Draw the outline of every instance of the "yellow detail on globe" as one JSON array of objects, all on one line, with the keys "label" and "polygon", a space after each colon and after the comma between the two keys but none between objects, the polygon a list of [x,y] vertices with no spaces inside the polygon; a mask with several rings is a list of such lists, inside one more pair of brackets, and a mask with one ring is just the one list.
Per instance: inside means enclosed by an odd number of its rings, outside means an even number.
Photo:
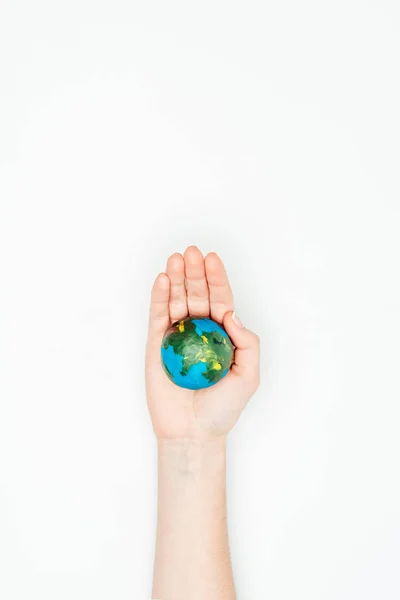
[{"label": "yellow detail on globe", "polygon": [[205,318],[188,317],[173,324],[166,332],[163,338],[161,349],[162,366],[170,380],[180,387],[195,390],[209,387],[217,383],[228,373],[233,361],[234,347],[228,335],[223,327],[211,319]]}]

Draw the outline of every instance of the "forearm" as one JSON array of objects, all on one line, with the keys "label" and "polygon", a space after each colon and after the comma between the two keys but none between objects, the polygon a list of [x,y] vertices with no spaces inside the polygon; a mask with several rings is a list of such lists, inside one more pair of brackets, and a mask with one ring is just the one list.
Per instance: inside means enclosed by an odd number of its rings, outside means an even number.
[{"label": "forearm", "polygon": [[226,439],[222,437],[205,442],[166,440],[159,441],[159,493],[158,524],[153,591],[153,598],[158,600],[234,600],[235,596],[229,552],[226,518]]}]

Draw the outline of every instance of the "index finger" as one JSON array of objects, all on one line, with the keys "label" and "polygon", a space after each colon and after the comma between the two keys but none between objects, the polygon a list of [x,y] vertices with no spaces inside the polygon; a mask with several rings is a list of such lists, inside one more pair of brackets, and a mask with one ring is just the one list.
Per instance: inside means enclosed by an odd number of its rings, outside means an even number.
[{"label": "index finger", "polygon": [[215,252],[210,252],[205,259],[205,267],[209,290],[210,298],[211,317],[218,322],[222,322],[224,315],[229,311],[234,310],[233,294],[231,288],[223,262]]}]

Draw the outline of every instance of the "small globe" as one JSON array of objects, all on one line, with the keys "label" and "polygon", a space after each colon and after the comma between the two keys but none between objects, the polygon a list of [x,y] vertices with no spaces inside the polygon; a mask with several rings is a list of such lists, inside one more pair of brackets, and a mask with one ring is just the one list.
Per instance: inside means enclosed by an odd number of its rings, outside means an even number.
[{"label": "small globe", "polygon": [[211,319],[203,318],[188,317],[173,324],[164,335],[161,347],[161,353],[162,365],[169,379],[179,386],[187,389],[196,390],[210,387],[222,379],[227,373],[233,361],[234,347],[229,337],[223,327]]}]

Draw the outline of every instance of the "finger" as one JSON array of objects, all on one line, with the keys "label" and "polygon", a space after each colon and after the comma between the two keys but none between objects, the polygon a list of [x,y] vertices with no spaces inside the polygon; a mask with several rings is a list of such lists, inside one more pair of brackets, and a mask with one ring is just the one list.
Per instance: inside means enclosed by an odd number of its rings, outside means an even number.
[{"label": "finger", "polygon": [[150,308],[149,323],[148,348],[152,349],[156,349],[158,353],[164,333],[170,324],[169,311],[170,279],[165,273],[160,273],[157,277],[152,288]]},{"label": "finger", "polygon": [[189,246],[184,253],[185,267],[185,271],[187,294],[187,299],[189,314],[195,316],[208,316],[210,312],[209,298],[209,294],[205,271],[203,255],[198,248],[194,246]]},{"label": "finger", "polygon": [[205,257],[205,267],[209,290],[210,298],[211,317],[218,322],[222,322],[225,314],[229,311],[233,311],[234,308],[232,291],[229,282],[223,262],[217,254],[212,252]]},{"label": "finger", "polygon": [[176,253],[168,258],[166,271],[171,283],[169,303],[169,309],[171,321],[174,322],[186,317],[188,313],[185,283],[185,264],[183,256],[178,253]]},{"label": "finger", "polygon": [[260,341],[258,336],[248,329],[244,327],[234,312],[230,312],[225,315],[223,322],[224,327],[236,348],[235,351],[234,364],[232,368],[234,372],[248,380],[255,389],[258,387],[260,375]]}]

